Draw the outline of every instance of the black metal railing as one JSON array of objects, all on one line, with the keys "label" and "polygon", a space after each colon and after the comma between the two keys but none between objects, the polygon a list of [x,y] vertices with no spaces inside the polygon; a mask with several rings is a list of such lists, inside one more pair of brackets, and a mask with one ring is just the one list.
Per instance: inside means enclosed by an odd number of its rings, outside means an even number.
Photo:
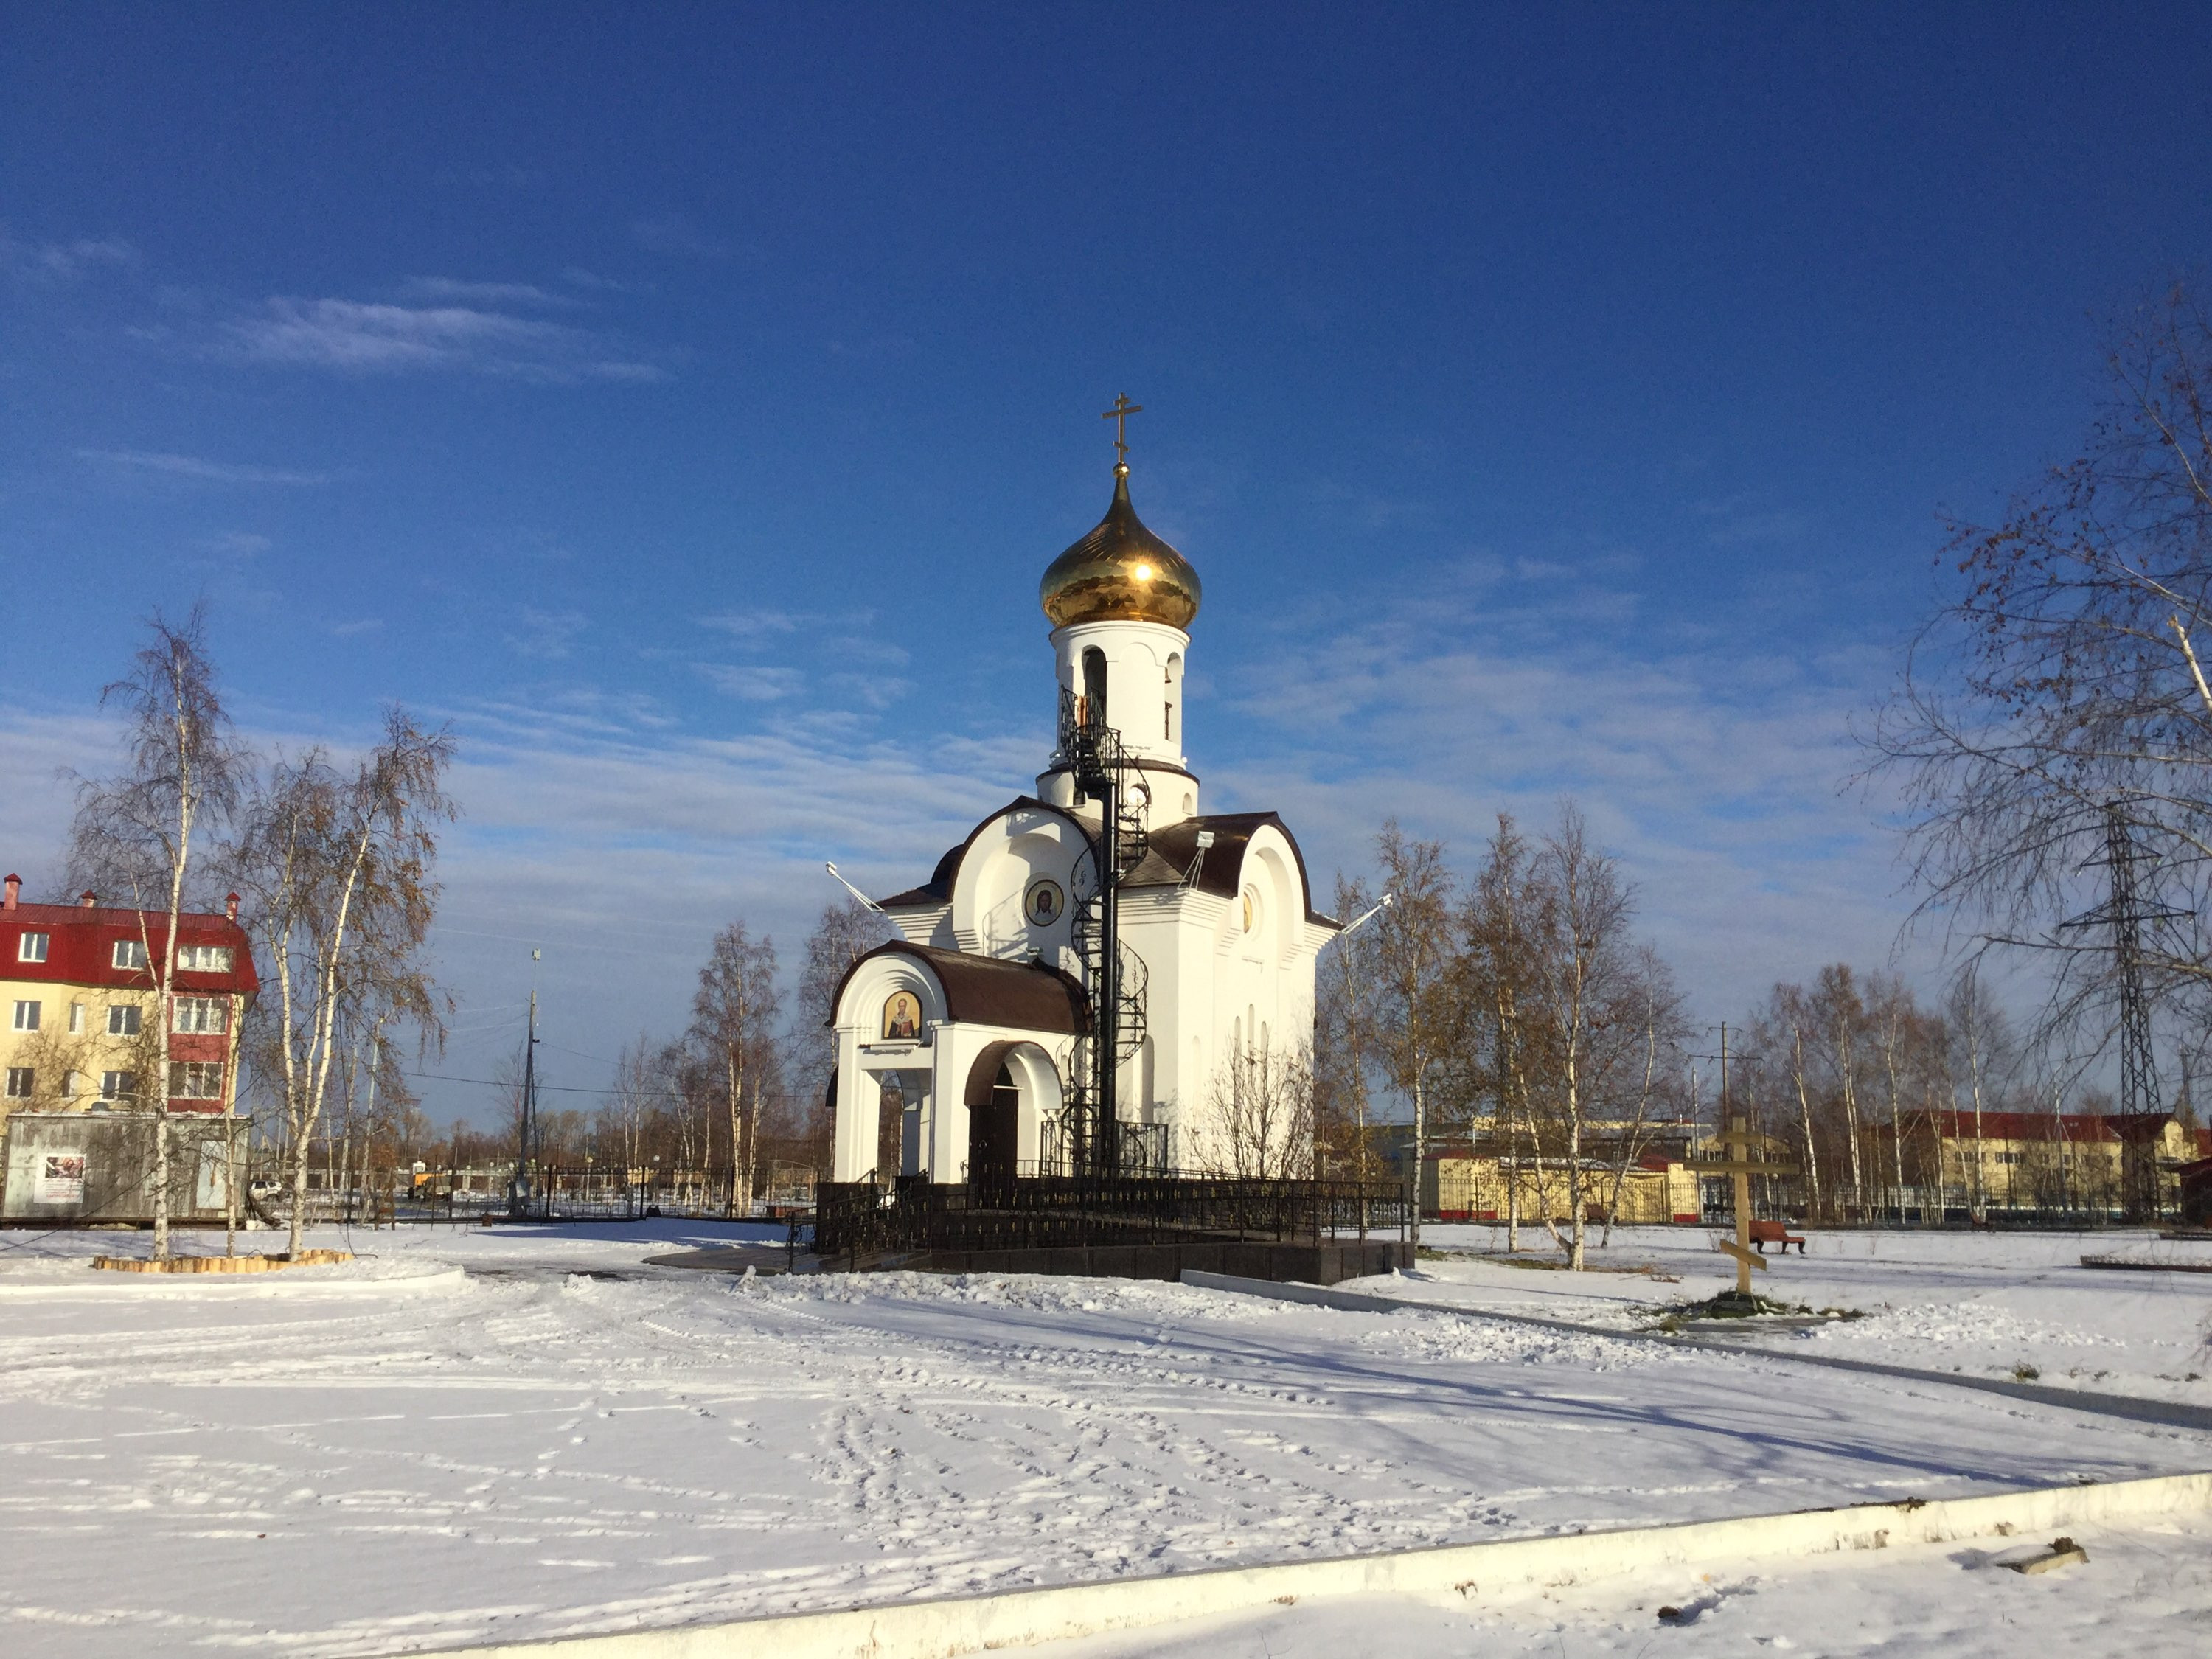
[{"label": "black metal railing", "polygon": [[887,1189],[873,1182],[825,1183],[817,1188],[816,1248],[825,1261],[908,1252],[1250,1241],[1299,1241],[1403,1234],[1411,1213],[1411,1190],[1404,1182],[1338,1180],[1268,1180],[1179,1175],[1126,1176],[1023,1174],[986,1190],[963,1185],[917,1182]]},{"label": "black metal railing", "polygon": [[[655,1217],[737,1220],[776,1218],[811,1205],[815,1187],[809,1170],[800,1178],[781,1168],[738,1184],[728,1168],[531,1164],[525,1191],[514,1191],[512,1165],[418,1171],[377,1170],[364,1179],[353,1171],[338,1182],[319,1170],[311,1171],[307,1213],[311,1221],[356,1224],[458,1224],[518,1219],[536,1221],[643,1219]],[[271,1171],[270,1206],[281,1208],[289,1204],[289,1191]]]}]

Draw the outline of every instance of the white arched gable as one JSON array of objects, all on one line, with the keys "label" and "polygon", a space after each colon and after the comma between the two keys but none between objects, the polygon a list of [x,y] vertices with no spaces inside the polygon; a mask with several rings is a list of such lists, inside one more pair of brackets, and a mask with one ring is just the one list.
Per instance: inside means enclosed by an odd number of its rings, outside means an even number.
[{"label": "white arched gable", "polygon": [[1287,838],[1270,825],[1255,834],[1247,849],[1244,863],[1245,883],[1262,893],[1267,916],[1262,948],[1276,963],[1287,963],[1298,952],[1303,939],[1305,915],[1304,884]]},{"label": "white arched gable", "polygon": [[[1215,935],[1218,947],[1235,951],[1255,961],[1288,964],[1304,947],[1307,912],[1307,896],[1296,853],[1285,833],[1272,825],[1264,824],[1255,830],[1243,849],[1234,892],[1221,914]],[[1250,926],[1247,925],[1247,902],[1250,905]]]},{"label": "white arched gable", "polygon": [[[1088,873],[1089,842],[1081,829],[1057,811],[1031,806],[1012,809],[988,823],[973,836],[956,876],[951,906],[951,925],[963,949],[1000,958],[1024,958],[1040,953],[1048,963],[1057,963],[1060,949],[1070,941],[1068,912]],[[1031,891],[1040,881],[1050,881],[1058,890],[1058,914],[1048,922],[1039,922],[1029,909]]]},{"label": "white arched gable", "polygon": [[915,996],[921,1004],[921,1021],[915,1040],[919,1042],[949,1017],[943,988],[933,973],[920,959],[896,952],[865,959],[857,965],[841,993],[834,1022],[839,1030],[855,1030],[861,1046],[884,1042],[884,1012],[892,997],[902,992]]}]

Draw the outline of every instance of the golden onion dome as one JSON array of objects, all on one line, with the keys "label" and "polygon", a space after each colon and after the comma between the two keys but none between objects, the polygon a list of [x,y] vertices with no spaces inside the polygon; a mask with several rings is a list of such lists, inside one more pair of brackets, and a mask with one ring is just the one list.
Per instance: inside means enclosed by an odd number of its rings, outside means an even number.
[{"label": "golden onion dome", "polygon": [[1055,628],[1100,621],[1142,621],[1185,629],[1200,608],[1201,589],[1197,573],[1178,551],[1145,526],[1134,513],[1128,492],[1127,464],[1116,464],[1115,493],[1106,515],[1097,526],[1060,555],[1045,571],[1039,591],[1042,607]]}]

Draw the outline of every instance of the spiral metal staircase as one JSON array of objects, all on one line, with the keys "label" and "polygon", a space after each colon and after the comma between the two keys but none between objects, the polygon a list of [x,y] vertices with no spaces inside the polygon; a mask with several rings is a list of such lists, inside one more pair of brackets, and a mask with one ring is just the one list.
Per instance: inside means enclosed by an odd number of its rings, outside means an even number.
[{"label": "spiral metal staircase", "polygon": [[1091,701],[1063,687],[1060,697],[1059,741],[1053,764],[1066,766],[1073,776],[1076,806],[1097,800],[1101,816],[1087,866],[1079,868],[1071,900],[1071,936],[1091,1006],[1091,1030],[1079,1039],[1059,1125],[1060,1158],[1073,1175],[1106,1175],[1158,1164],[1164,1148],[1151,1146],[1146,1125],[1121,1123],[1116,1108],[1119,1067],[1139,1054],[1146,1034],[1146,971],[1142,961],[1120,942],[1117,894],[1122,881],[1146,855],[1147,845],[1141,799],[1130,775],[1136,769],[1116,730],[1100,719]]}]

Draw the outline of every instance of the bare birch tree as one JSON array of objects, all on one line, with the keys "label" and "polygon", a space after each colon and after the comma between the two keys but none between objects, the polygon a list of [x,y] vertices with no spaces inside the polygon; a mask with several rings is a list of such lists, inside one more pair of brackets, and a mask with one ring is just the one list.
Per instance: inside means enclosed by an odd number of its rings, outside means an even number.
[{"label": "bare birch tree", "polygon": [[624,1045],[619,1052],[609,1097],[602,1109],[601,1133],[612,1137],[619,1147],[625,1171],[634,1170],[641,1164],[647,1122],[669,1091],[665,1075],[666,1068],[664,1049],[642,1031],[634,1042]]},{"label": "bare birch tree", "polygon": [[2115,325],[2106,352],[2106,393],[2080,455],[2015,498],[1995,525],[1954,520],[1944,556],[1956,564],[1955,592],[1915,641],[1896,693],[1865,736],[1874,769],[1904,786],[1913,876],[1924,895],[1917,915],[1939,918],[1972,951],[1998,945],[2029,951],[2053,971],[2040,1036],[2100,1045],[2113,1028],[2117,975],[2106,939],[2056,925],[2101,902],[2109,872],[2100,866],[2113,812],[2145,856],[2136,885],[2158,915],[2143,935],[2143,978],[2152,996],[2194,1030],[2212,1024],[2212,696],[2203,678],[2201,646],[2212,619],[2212,320],[2197,294],[2180,285]]},{"label": "bare birch tree", "polygon": [[1965,1085],[1973,1126],[1973,1145],[1967,1181],[1969,1212],[1977,1222],[1985,1221],[1988,1200],[1984,1130],[1985,1115],[2008,1084],[2017,1060],[2008,1019],[1983,982],[1978,963],[1970,960],[1954,978],[1946,1001],[1946,1025],[1953,1049],[1952,1077]]},{"label": "bare birch tree", "polygon": [[726,926],[715,936],[695,996],[692,1039],[712,1069],[717,1091],[726,1112],[727,1136],[732,1156],[731,1205],[733,1213],[746,1213],[751,1202],[756,1144],[763,1103],[775,1066],[775,1030],[782,1000],[775,981],[776,957],[771,939],[752,939],[740,919]]},{"label": "bare birch tree", "polygon": [[1638,1164],[1650,1145],[1655,1127],[1652,1111],[1668,1091],[1667,1080],[1675,1075],[1687,1030],[1684,1000],[1670,969],[1652,945],[1646,944],[1638,947],[1632,988],[1622,1001],[1636,1018],[1635,1040],[1640,1052],[1640,1064],[1627,1069],[1632,1080],[1620,1092],[1633,1104],[1615,1127],[1609,1174],[1610,1189],[1604,1205],[1601,1248],[1608,1247],[1630,1170]]},{"label": "bare birch tree", "polygon": [[1209,1082],[1208,1111],[1194,1136],[1194,1164],[1205,1175],[1268,1180],[1305,1178],[1313,1173],[1314,1130],[1314,1081],[1311,1048],[1304,1042],[1285,1044],[1248,1042],[1225,1057]]},{"label": "bare birch tree", "polygon": [[1638,1006],[1645,997],[1637,970],[1639,958],[1630,930],[1634,898],[1614,860],[1591,844],[1580,811],[1570,803],[1562,806],[1557,828],[1540,840],[1533,862],[1533,878],[1550,896],[1540,915],[1548,925],[1531,951],[1536,999],[1521,1008],[1521,1021],[1541,1020],[1556,1070],[1534,1098],[1553,1127],[1567,1198],[1567,1237],[1561,1241],[1572,1271],[1584,1267],[1591,1170],[1588,1141],[1592,1127],[1618,1107],[1624,1083],[1632,1077],[1642,1048]]},{"label": "bare birch tree", "polygon": [[1413,1249],[1419,1249],[1422,1183],[1431,1129],[1431,1101],[1444,1070],[1457,1019],[1453,994],[1454,913],[1452,883],[1441,842],[1408,838],[1392,818],[1377,836],[1377,884],[1394,896],[1393,904],[1348,945],[1369,951],[1375,998],[1374,1034],[1376,1058],[1387,1081],[1412,1108],[1411,1165],[1413,1200],[1409,1232]]},{"label": "bare birch tree", "polygon": [[1842,1121],[1842,1136],[1852,1206],[1863,1215],[1865,1201],[1863,1147],[1859,1096],[1866,1012],[1852,970],[1845,964],[1832,964],[1821,969],[1814,989],[1815,1005],[1820,1016],[1826,1056]]},{"label": "bare birch tree", "polygon": [[[1348,937],[1339,935],[1326,945],[1316,967],[1316,1025],[1311,1069],[1316,1153],[1364,1182],[1373,1178],[1370,1071],[1376,1014],[1373,957],[1361,946],[1368,930],[1363,927]],[[1375,902],[1364,884],[1339,876],[1334,890],[1334,914],[1348,924],[1364,915]]]},{"label": "bare birch tree", "polygon": [[[122,774],[104,781],[79,781],[69,859],[73,876],[96,890],[126,892],[141,915],[142,943],[153,992],[151,1059],[137,1081],[141,1101],[150,1106],[154,1131],[154,1255],[161,1261],[170,1256],[171,1136],[166,1041],[177,970],[179,920],[185,905],[197,844],[221,825],[234,808],[250,762],[234,738],[206,650],[204,608],[196,605],[182,623],[172,624],[157,611],[149,621],[150,640],[135,654],[131,672],[102,689],[101,705],[119,707],[125,715],[128,763]],[[166,908],[166,924],[158,942],[143,919],[150,903]]]},{"label": "bare birch tree", "polygon": [[1796,1150],[1811,1215],[1826,1215],[1821,1159],[1822,1133],[1815,1121],[1826,1118],[1826,1103],[1816,1075],[1820,1036],[1819,1018],[1802,986],[1778,982],[1747,1027],[1743,1063],[1757,1066],[1795,1111]]},{"label": "bare birch tree", "polygon": [[1917,1013],[1910,992],[1892,976],[1876,974],[1868,981],[1868,1013],[1870,1044],[1876,1060],[1879,1080],[1885,1091],[1891,1168],[1886,1172],[1891,1197],[1885,1209],[1893,1206],[1900,1225],[1904,1218],[1904,1113],[1911,1068],[1914,1024]]},{"label": "bare birch tree", "polygon": [[1536,978],[1532,951],[1552,926],[1545,913],[1551,900],[1531,875],[1529,843],[1510,814],[1500,813],[1461,914],[1462,949],[1454,966],[1467,1015],[1451,1049],[1462,1094],[1469,1104],[1487,1101],[1505,1182],[1509,1251],[1519,1249],[1524,1159],[1534,1164],[1540,1204],[1543,1155],[1533,1118],[1528,1083],[1532,1061],[1541,1071],[1544,1059],[1531,1052],[1540,1034],[1523,1030],[1520,1011]]},{"label": "bare birch tree", "polygon": [[344,1035],[352,1024],[413,1025],[419,1043],[434,1048],[443,1038],[443,1007],[422,955],[440,890],[432,876],[437,849],[436,826],[455,815],[441,786],[454,746],[447,731],[424,729],[397,708],[386,714],[384,739],[347,775],[318,748],[274,766],[252,805],[234,861],[249,902],[245,918],[260,945],[265,985],[253,1024],[259,1068],[276,1097],[285,1135],[291,1199],[288,1250],[299,1251],[304,1222],[310,1146],[323,1121]]}]

